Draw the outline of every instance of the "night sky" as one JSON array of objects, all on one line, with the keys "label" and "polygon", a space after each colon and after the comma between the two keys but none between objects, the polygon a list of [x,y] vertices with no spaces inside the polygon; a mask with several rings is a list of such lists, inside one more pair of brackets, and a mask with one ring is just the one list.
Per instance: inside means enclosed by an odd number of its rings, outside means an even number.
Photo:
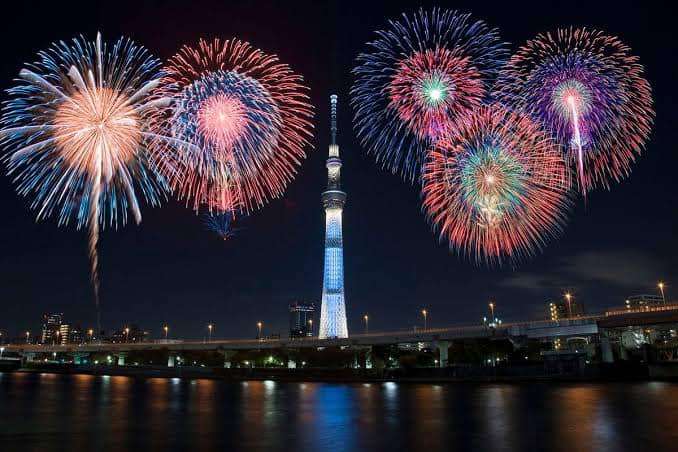
[{"label": "night sky", "polygon": [[[106,330],[134,322],[159,337],[163,322],[170,324],[171,336],[203,338],[208,321],[216,324],[215,337],[253,337],[258,319],[264,322],[266,333],[287,331],[287,304],[296,300],[321,302],[324,224],[320,195],[326,183],[329,94],[336,92],[340,100],[339,138],[344,164],[342,181],[349,198],[344,211],[345,283],[349,331],[362,331],[361,315],[370,313],[370,330],[404,329],[421,322],[419,310],[428,308],[430,327],[475,322],[486,313],[488,300],[496,300],[498,315],[506,320],[544,318],[546,301],[558,298],[568,289],[590,312],[621,304],[627,295],[656,292],[657,280],[666,280],[668,298],[678,297],[675,170],[678,160],[675,144],[677,52],[675,25],[669,22],[669,8],[660,3],[617,1],[489,2],[319,2],[265,1],[139,1],[93,2],[81,5],[70,2],[19,2],[2,8],[0,88],[8,88],[23,64],[55,41],[83,34],[92,39],[99,29],[110,42],[123,34],[148,47],[158,58],[167,59],[184,43],[194,43],[201,37],[239,37],[270,53],[276,53],[306,78],[316,110],[314,148],[284,196],[239,223],[238,235],[226,243],[205,229],[200,218],[172,199],[161,208],[144,208],[142,225],[104,231],[100,245],[102,324]],[[498,28],[513,50],[537,33],[568,25],[596,27],[618,36],[639,55],[653,89],[658,117],[645,153],[635,164],[631,177],[607,191],[596,191],[572,208],[564,234],[536,257],[514,268],[486,269],[454,255],[436,239],[420,208],[418,188],[381,169],[358,144],[352,131],[348,94],[355,57],[388,19],[422,6],[449,6],[469,12]],[[0,330],[15,334],[28,329],[37,332],[43,311],[64,312],[66,322],[89,327],[96,321],[89,279],[85,232],[57,226],[53,219],[36,224],[27,200],[18,197],[3,168],[0,184],[2,247],[0,254]]]}]

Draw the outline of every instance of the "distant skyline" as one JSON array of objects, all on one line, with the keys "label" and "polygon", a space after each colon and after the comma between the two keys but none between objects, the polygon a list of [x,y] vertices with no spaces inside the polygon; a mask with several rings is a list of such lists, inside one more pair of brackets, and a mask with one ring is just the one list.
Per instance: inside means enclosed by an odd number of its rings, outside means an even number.
[{"label": "distant skyline", "polygon": [[[172,198],[160,208],[145,207],[141,225],[103,231],[100,250],[102,323],[107,332],[133,322],[159,338],[166,322],[173,337],[203,338],[208,323],[214,324],[214,337],[255,337],[257,320],[264,322],[266,333],[287,331],[289,302],[306,300],[320,306],[323,268],[324,218],[320,196],[326,185],[325,155],[329,139],[328,95],[339,94],[339,135],[343,164],[342,185],[350,195],[343,213],[346,306],[349,332],[362,332],[362,315],[369,313],[371,331],[408,328],[421,323],[420,309],[427,308],[429,327],[478,322],[487,312],[487,302],[494,300],[501,319],[545,318],[547,302],[569,291],[591,312],[622,305],[626,297],[636,294],[658,294],[657,282],[664,280],[667,300],[678,299],[678,247],[675,172],[678,156],[675,151],[676,95],[675,83],[677,42],[663,6],[630,1],[526,3],[482,2],[296,2],[289,4],[271,1],[218,3],[199,0],[191,3],[170,1],[118,2],[115,6],[91,4],[86,8],[67,8],[50,2],[6,5],[6,25],[0,32],[5,46],[0,66],[0,89],[8,89],[21,68],[54,41],[82,34],[91,39],[99,29],[109,41],[126,34],[164,60],[185,43],[194,43],[201,37],[237,37],[278,56],[306,78],[316,110],[314,148],[283,196],[249,217],[237,221],[238,233],[226,241],[206,229],[201,218]],[[606,190],[595,191],[574,203],[561,237],[515,268],[478,267],[438,242],[421,210],[419,189],[382,169],[359,145],[353,132],[348,92],[356,56],[391,17],[434,5],[468,11],[498,28],[512,50],[540,32],[571,25],[598,28],[617,36],[638,55],[654,91],[656,118],[652,136],[628,178]],[[0,225],[3,241],[0,256],[0,332],[13,336],[28,329],[36,333],[43,312],[63,312],[66,321],[89,327],[95,325],[94,303],[89,280],[85,233],[70,227],[58,228],[53,220],[36,223],[28,201],[17,195],[3,163],[0,180],[4,219]]]}]

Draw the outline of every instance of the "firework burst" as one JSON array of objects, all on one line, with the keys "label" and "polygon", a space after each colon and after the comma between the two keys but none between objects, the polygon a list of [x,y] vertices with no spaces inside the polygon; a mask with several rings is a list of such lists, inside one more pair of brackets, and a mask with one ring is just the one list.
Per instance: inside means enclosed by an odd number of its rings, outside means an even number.
[{"label": "firework burst", "polygon": [[176,194],[197,210],[204,204],[211,211],[223,211],[219,206],[237,204],[243,211],[248,212],[262,205],[270,198],[280,196],[305,156],[305,149],[311,137],[313,111],[300,77],[274,56],[266,54],[239,40],[216,41],[201,40],[196,47],[184,46],[169,62],[165,69],[166,75],[155,95],[171,99],[171,104],[156,113],[154,128],[179,141],[168,141],[156,158]]},{"label": "firework burst", "polygon": [[597,187],[609,188],[610,184],[627,176],[635,159],[641,152],[649,136],[654,116],[650,85],[644,77],[642,67],[629,48],[614,37],[607,36],[601,32],[582,29],[562,29],[554,33],[541,34],[521,47],[511,59],[497,81],[496,98],[508,106],[531,113],[536,120],[542,121],[562,147],[568,162],[574,171],[579,189],[583,194]]},{"label": "firework burst", "polygon": [[236,218],[234,213],[230,211],[225,212],[215,213],[208,213],[204,215],[204,226],[210,231],[218,235],[222,240],[226,241],[234,236],[238,229],[234,227],[234,225]]},{"label": "firework burst", "polygon": [[37,219],[56,216],[60,226],[74,221],[77,228],[88,227],[92,282],[98,311],[99,303],[99,290],[97,246],[101,225],[125,225],[129,210],[137,223],[141,221],[140,194],[152,205],[157,205],[164,196],[165,186],[163,179],[154,172],[148,160],[148,147],[157,138],[147,127],[149,113],[161,100],[150,101],[149,94],[159,83],[159,61],[151,57],[145,49],[122,37],[109,49],[98,34],[95,43],[78,37],[69,43],[61,42],[38,54],[39,60],[20,71],[17,85],[8,90],[10,98],[4,105],[0,141],[5,151],[5,160],[20,195],[32,198],[31,207],[37,211]]},{"label": "firework burst", "polygon": [[457,126],[487,98],[490,86],[507,54],[505,46],[499,39],[498,32],[481,21],[474,21],[470,15],[448,10],[434,9],[430,11],[421,10],[410,16],[404,14],[400,20],[390,21],[387,29],[377,32],[377,39],[368,44],[370,51],[358,56],[358,66],[353,70],[356,79],[351,91],[355,125],[359,139],[384,167],[413,181],[418,174],[426,151],[434,140]]},{"label": "firework burst", "polygon": [[532,254],[543,246],[548,238],[559,233],[564,220],[564,209],[567,205],[565,177],[565,164],[556,144],[540,126],[524,114],[511,112],[496,104],[479,108],[453,132],[441,138],[429,155],[423,168],[422,179],[423,208],[442,238],[449,242],[450,246],[461,254],[474,257],[476,262],[501,263],[506,260],[513,261]]}]

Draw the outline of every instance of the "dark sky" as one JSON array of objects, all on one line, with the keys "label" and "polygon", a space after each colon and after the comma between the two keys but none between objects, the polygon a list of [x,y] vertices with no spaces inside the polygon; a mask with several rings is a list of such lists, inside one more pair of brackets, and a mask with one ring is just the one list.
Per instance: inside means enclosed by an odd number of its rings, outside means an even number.
[{"label": "dark sky", "polygon": [[[328,140],[328,95],[336,91],[340,97],[339,140],[344,161],[343,186],[350,196],[344,213],[345,281],[349,331],[361,331],[361,315],[369,311],[371,330],[407,328],[420,321],[418,314],[422,306],[430,310],[430,325],[439,326],[479,321],[490,299],[496,300],[499,315],[507,320],[544,317],[546,300],[557,298],[567,289],[592,312],[621,303],[629,294],[654,292],[659,278],[668,281],[668,296],[678,295],[675,176],[678,158],[675,148],[676,60],[677,40],[669,9],[662,3],[617,1],[441,2],[435,4],[470,11],[499,29],[514,49],[537,33],[568,25],[598,27],[620,37],[641,59],[654,92],[657,118],[652,138],[629,178],[609,191],[596,191],[570,211],[570,221],[561,238],[551,243],[542,254],[516,268],[490,269],[476,266],[449,252],[446,245],[438,243],[420,209],[418,188],[380,169],[355,141],[347,96],[355,57],[387,19],[434,3],[409,1],[358,2],[230,1],[134,1],[104,2],[17,2],[2,7],[0,87],[7,88],[21,67],[52,42],[82,33],[92,38],[99,29],[109,41],[124,34],[145,45],[161,59],[169,58],[183,43],[192,43],[201,37],[239,37],[268,52],[275,53],[305,77],[317,110],[315,147],[284,196],[240,223],[241,231],[228,243],[204,230],[199,218],[176,202],[143,210],[143,224],[104,232],[100,246],[104,328],[137,323],[157,336],[164,321],[169,323],[173,336],[203,337],[208,321],[216,324],[216,336],[252,337],[259,319],[268,331],[286,331],[287,303],[296,300],[321,301],[324,220],[319,196],[327,180],[324,165]],[[94,325],[94,304],[89,283],[85,232],[56,227],[54,220],[36,223],[25,199],[18,198],[4,169],[0,181],[2,248],[0,255],[0,332],[37,331],[43,311],[63,311],[68,322]]]}]

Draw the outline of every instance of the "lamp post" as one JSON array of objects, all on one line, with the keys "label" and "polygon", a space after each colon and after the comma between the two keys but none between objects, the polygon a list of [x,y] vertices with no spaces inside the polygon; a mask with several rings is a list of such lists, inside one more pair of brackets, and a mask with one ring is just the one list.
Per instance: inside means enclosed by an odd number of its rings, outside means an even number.
[{"label": "lamp post", "polygon": [[258,321],[257,324],[258,335],[257,337],[260,341],[262,338],[262,331],[263,323],[260,321]]},{"label": "lamp post", "polygon": [[129,327],[125,327],[124,331],[125,333],[125,342],[128,343],[129,341],[129,334],[130,330]]},{"label": "lamp post", "polygon": [[427,322],[428,312],[426,309],[422,309],[421,313],[422,313],[424,320],[424,329],[426,332],[427,328]]},{"label": "lamp post", "polygon": [[207,327],[208,329],[208,342],[211,342],[212,338],[213,324],[209,323]]},{"label": "lamp post", "polygon": [[56,330],[55,335],[55,341],[54,345],[58,345],[59,344],[59,340],[60,332],[59,330]]},{"label": "lamp post", "polygon": [[491,325],[495,323],[495,304],[494,302],[490,302],[489,305],[491,315],[490,318],[490,323]]},{"label": "lamp post", "polygon": [[5,347],[1,347],[0,345],[0,358],[2,358],[2,354],[4,353]]},{"label": "lamp post", "polygon": [[364,319],[365,327],[365,334],[368,334],[369,332],[369,317],[366,313],[363,318]]},{"label": "lamp post", "polygon": [[168,325],[164,325],[163,328],[166,342],[168,339],[168,333],[169,329]]},{"label": "lamp post", "polygon": [[665,284],[661,281],[658,283],[658,287],[660,291],[662,298],[662,303],[665,304],[666,304],[664,289]]},{"label": "lamp post", "polygon": [[310,336],[313,336],[313,319],[309,319],[308,322],[310,334]]},{"label": "lamp post", "polygon": [[27,345],[29,343],[30,333],[29,331],[26,331],[25,336],[26,334],[26,341]]},{"label": "lamp post", "polygon": [[567,302],[568,308],[568,318],[571,318],[572,316],[571,301],[572,295],[568,292],[566,293],[565,294],[565,298]]},{"label": "lamp post", "polygon": [[89,328],[91,329],[88,329],[89,342],[91,343],[93,339],[93,331],[94,333],[93,329]]}]

